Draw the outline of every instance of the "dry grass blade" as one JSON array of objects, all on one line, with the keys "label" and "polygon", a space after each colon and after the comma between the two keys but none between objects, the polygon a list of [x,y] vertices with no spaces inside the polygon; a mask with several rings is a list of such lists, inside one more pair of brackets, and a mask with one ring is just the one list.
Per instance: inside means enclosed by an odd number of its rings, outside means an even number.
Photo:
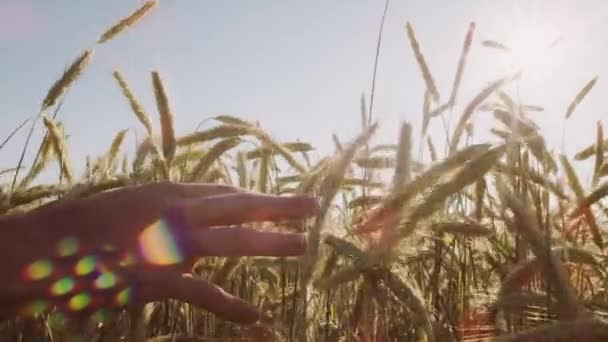
[{"label": "dry grass blade", "polygon": [[231,125],[239,125],[248,126],[252,125],[251,123],[242,119],[233,116],[227,115],[221,115],[214,117],[214,119],[224,124]]},{"label": "dry grass blade", "polygon": [[116,166],[116,163],[119,156],[120,149],[123,143],[127,133],[129,129],[125,129],[118,132],[112,142],[109,150],[106,156],[106,169],[111,170]]},{"label": "dry grass blade", "polygon": [[485,237],[493,234],[492,230],[484,225],[475,222],[469,221],[467,222],[452,222],[434,223],[431,227],[432,230],[442,234],[445,233],[454,235],[458,235],[466,237]]},{"label": "dry grass blade", "polygon": [[296,160],[289,149],[278,143],[271,137],[265,132],[258,128],[254,128],[249,132],[258,139],[263,144],[267,146],[278,154],[292,167],[299,172],[302,173],[306,172],[306,168],[300,163]]},{"label": "dry grass blade", "polygon": [[241,188],[246,189],[249,187],[248,182],[249,184],[248,179],[247,166],[246,161],[242,152],[237,152],[237,157],[236,155],[237,163],[236,169],[238,177],[239,185]]},{"label": "dry grass blade", "polygon": [[456,74],[454,80],[450,97],[448,102],[450,106],[454,106],[458,93],[459,88],[461,83],[468,54],[472,43],[475,27],[475,23],[471,22],[467,31],[462,51],[460,56]]},{"label": "dry grass blade", "polygon": [[269,153],[263,153],[260,158],[260,162],[258,168],[259,168],[258,173],[257,186],[257,190],[262,193],[267,192],[268,188],[268,181],[271,156]]},{"label": "dry grass blade", "polygon": [[481,221],[483,217],[484,201],[484,196],[487,190],[487,184],[485,178],[481,177],[475,184],[475,193],[474,191],[475,196],[474,201],[475,199],[475,217],[477,221]]},{"label": "dry grass blade", "polygon": [[377,129],[378,125],[374,124],[365,129],[344,151],[338,158],[334,159],[325,174],[321,187],[321,207],[315,218],[314,224],[308,232],[308,245],[302,276],[303,283],[306,285],[313,275],[319,252],[319,246],[322,229],[325,223],[326,216],[331,204],[343,181],[345,174],[357,151],[365,145]]},{"label": "dry grass blade", "polygon": [[173,114],[170,107],[168,97],[165,89],[159,74],[156,70],[151,73],[152,77],[153,87],[160,119],[162,138],[162,145],[163,155],[166,161],[170,163],[174,156],[176,149],[176,141],[173,123]]},{"label": "dry grass blade", "polygon": [[434,145],[431,137],[427,137],[427,144],[429,151],[431,161],[434,162],[438,159],[438,156]]},{"label": "dry grass blade", "polygon": [[152,124],[149,116],[143,107],[139,102],[134,94],[130,88],[125,78],[120,71],[117,70],[113,72],[113,76],[116,80],[121,88],[122,92],[127,99],[133,112],[145,128],[149,136],[153,136]]},{"label": "dry grass blade", "polygon": [[56,123],[47,115],[43,115],[43,121],[49,133],[49,138],[55,154],[58,158],[58,161],[60,165],[61,173],[66,179],[68,183],[72,183],[74,179],[71,165],[66,146],[64,137]]},{"label": "dry grass blade", "polygon": [[503,44],[496,41],[490,40],[485,40],[482,42],[482,46],[499,50],[505,52],[509,52],[510,50],[507,46]]},{"label": "dry grass blade", "polygon": [[396,188],[400,188],[404,184],[411,180],[411,175],[410,171],[412,142],[412,126],[408,123],[403,123],[400,134],[399,141],[399,147],[397,153],[397,161],[393,178],[393,186]]},{"label": "dry grass blade", "polygon": [[[502,145],[490,149],[480,156],[468,162],[456,172],[456,174],[449,180],[436,186],[422,203],[415,207],[408,216],[407,222],[413,224],[430,215],[450,196],[460,191],[467,186],[477,181],[493,168],[495,164],[504,153],[506,149],[506,145]],[[411,232],[410,229],[405,229],[402,233],[405,237]]]},{"label": "dry grass blade", "polygon": [[20,183],[17,189],[20,191],[26,188],[44,169],[48,164],[54,155],[54,149],[50,140],[50,136],[46,135],[42,142],[41,146],[41,150],[40,157],[32,167],[27,174]]},{"label": "dry grass blade", "polygon": [[544,108],[540,106],[532,105],[522,105],[521,108],[523,111],[532,112],[540,112],[544,111]]},{"label": "dry grass blade", "polygon": [[27,118],[8,135],[0,144],[0,151],[10,140],[20,129],[24,127],[26,123],[31,119],[29,118]]},{"label": "dry grass blade", "polygon": [[436,180],[443,175],[455,169],[468,160],[472,159],[484,154],[492,146],[489,144],[476,144],[465,148],[455,153],[445,160],[437,162],[415,178],[401,189],[396,190],[381,203],[378,208],[373,210],[355,230],[358,233],[365,233],[379,229],[378,228],[377,222],[383,222],[386,216],[394,214],[406,205],[417,195],[433,185]]},{"label": "dry grass blade", "polygon": [[133,161],[133,165],[132,168],[135,176],[141,172],[147,156],[151,154],[155,148],[155,145],[153,141],[151,136],[147,136],[144,141],[140,143],[136,151],[135,157]]},{"label": "dry grass blade", "polygon": [[597,122],[596,150],[596,154],[592,184],[594,187],[599,182],[600,174],[600,170],[604,162],[604,148],[603,143],[604,139],[603,128],[601,121]]},{"label": "dry grass blade", "polygon": [[327,235],[324,239],[324,243],[332,247],[333,250],[340,255],[349,257],[353,259],[355,265],[362,266],[362,263],[365,259],[365,252],[353,243],[348,241],[331,235]]},{"label": "dry grass blade", "polygon": [[599,177],[603,177],[608,176],[608,162],[604,162],[604,163],[600,168],[598,172],[599,176]]},{"label": "dry grass blade", "polygon": [[431,103],[430,94],[428,90],[425,90],[424,94],[423,109],[423,116],[422,127],[421,129],[422,135],[425,135],[428,129],[430,122],[431,117],[429,115]]},{"label": "dry grass blade", "polygon": [[103,44],[116,37],[118,34],[134,24],[141,19],[152,9],[158,4],[155,0],[148,0],[139,8],[127,17],[122,19],[116,24],[103,33],[98,41],[98,44]]},{"label": "dry grass blade", "polygon": [[509,81],[519,77],[519,73],[514,75],[505,77],[497,80],[491,83],[484,89],[468,104],[460,118],[454,131],[450,144],[450,154],[455,152],[458,147],[460,139],[465,129],[466,124],[470,119],[476,108],[488,97],[495,91]]},{"label": "dry grass blade", "polygon": [[58,101],[76,81],[81,75],[91,59],[93,51],[91,50],[86,50],[79,56],[76,59],[67,69],[59,80],[57,80],[49,90],[41,105],[41,111],[43,112],[55,105]]},{"label": "dry grass blade", "polygon": [[515,116],[514,114],[510,112],[497,109],[494,112],[494,117],[500,121],[506,126],[514,133],[520,136],[526,137],[536,135],[540,128],[530,120],[525,120],[524,118]]},{"label": "dry grass blade", "polygon": [[586,96],[591,90],[593,88],[597,81],[598,77],[596,76],[583,87],[576,96],[574,100],[570,103],[567,109],[565,117],[567,119],[571,116],[576,108],[579,104]]},{"label": "dry grass blade", "polygon": [[346,266],[337,270],[330,275],[321,279],[315,280],[314,286],[320,290],[324,290],[336,288],[339,285],[354,281],[360,278],[362,274],[360,270],[353,266]]},{"label": "dry grass blade", "polygon": [[[521,261],[514,266],[512,268],[503,280],[501,286],[497,299],[498,302],[504,301],[505,297],[519,290],[523,287],[537,274],[543,271],[545,266],[542,258],[532,257]],[[556,260],[566,263],[573,263],[581,265],[586,265],[601,271],[601,266],[594,256],[587,251],[583,249],[571,247],[559,247],[552,250],[552,257]]]},{"label": "dry grass blade", "polygon": [[373,205],[381,202],[383,198],[384,197],[378,196],[374,196],[368,195],[366,196],[361,196],[356,198],[352,200],[348,203],[348,208],[351,209],[361,207],[365,207]]},{"label": "dry grass blade", "polygon": [[429,112],[428,115],[431,118],[435,117],[440,115],[448,109],[450,108],[449,103],[445,103],[445,104],[439,106],[435,109]]},{"label": "dry grass blade", "polygon": [[210,148],[208,152],[205,155],[194,168],[191,173],[190,178],[191,181],[196,181],[204,177],[205,175],[210,169],[214,162],[218,160],[225,152],[237,146],[241,143],[240,139],[236,137],[232,137],[220,141]]},{"label": "dry grass blade", "polygon": [[580,201],[585,197],[583,188],[577,175],[576,172],[566,156],[562,154],[560,157],[560,161],[564,169],[569,186],[576,196],[576,198]]},{"label": "dry grass blade", "polygon": [[332,134],[332,139],[336,148],[337,153],[343,153],[343,148],[341,143],[339,139],[336,134]]},{"label": "dry grass blade", "polygon": [[362,95],[361,98],[360,103],[361,123],[361,129],[365,129],[368,125],[369,116],[367,112],[367,107],[365,99],[365,95]]},{"label": "dry grass blade", "polygon": [[397,164],[396,159],[392,157],[376,156],[377,157],[360,157],[355,159],[354,161],[359,167],[367,169],[380,169],[395,168]]},{"label": "dry grass blade", "polygon": [[360,186],[362,187],[375,188],[381,188],[385,187],[385,184],[381,182],[375,182],[368,179],[356,178],[344,178],[342,184],[344,188]]},{"label": "dry grass blade", "polygon": [[331,158],[324,158],[318,162],[310,171],[305,173],[300,183],[297,188],[297,194],[312,194],[320,181],[324,173],[329,167],[331,163]]},{"label": "dry grass blade", "polygon": [[559,302],[559,313],[562,318],[566,320],[572,320],[582,317],[584,313],[584,309],[578,299],[569,279],[562,263],[556,259],[552,253],[549,253],[549,247],[545,238],[541,232],[533,215],[526,209],[521,201],[512,194],[501,180],[497,177],[497,189],[502,202],[513,212],[514,218],[514,227],[518,229],[518,233],[522,235],[525,241],[529,244],[537,258],[542,261],[542,268],[552,283],[555,290],[555,294]]},{"label": "dry grass blade", "polygon": [[243,135],[249,134],[251,130],[248,126],[232,125],[219,125],[221,126],[214,127],[207,130],[193,133],[180,138],[177,141],[177,146],[183,147],[205,142],[216,139],[224,138],[237,137]]},{"label": "dry grass blade", "polygon": [[517,168],[513,166],[510,166],[505,163],[497,163],[495,166],[496,171],[503,174],[508,175],[521,177],[526,179],[531,182],[541,186],[547,189],[561,200],[568,200],[569,198],[565,193],[560,183],[551,180],[544,175],[535,170],[531,169],[527,169]]},{"label": "dry grass blade", "polygon": [[239,266],[241,261],[241,258],[234,257],[236,258],[227,258],[220,268],[214,273],[212,279],[212,283],[213,283],[223,288],[226,284],[226,282]]},{"label": "dry grass blade", "polygon": [[583,205],[588,207],[596,203],[605,197],[608,196],[608,182],[604,182],[593,190],[593,191],[586,196],[582,202],[582,206]]},{"label": "dry grass blade", "polygon": [[422,295],[419,290],[415,288],[415,287],[391,272],[382,272],[381,277],[386,286],[390,289],[399,300],[409,307],[415,314],[416,320],[421,323],[426,335],[426,340],[430,342],[435,340],[433,326]]},{"label": "dry grass blade", "polygon": [[[315,149],[310,144],[302,142],[287,142],[280,145],[291,152],[309,152]],[[263,154],[273,155],[279,153],[269,145],[264,147],[255,149],[251,151],[247,152],[247,159],[251,159],[260,158]]]},{"label": "dry grass blade", "polygon": [[[580,151],[575,154],[574,159],[577,160],[584,160],[592,156],[596,153],[597,149],[597,144],[592,144]],[[602,146],[604,146],[604,151],[605,153],[608,148],[608,139],[604,139],[602,143]]]},{"label": "dry grass blade", "polygon": [[413,29],[409,21],[408,23],[407,21],[406,26],[407,35],[410,42],[411,47],[413,51],[417,62],[421,70],[422,76],[425,82],[426,87],[433,97],[433,98],[437,103],[440,97],[439,93],[429,69],[425,59],[421,51]]}]

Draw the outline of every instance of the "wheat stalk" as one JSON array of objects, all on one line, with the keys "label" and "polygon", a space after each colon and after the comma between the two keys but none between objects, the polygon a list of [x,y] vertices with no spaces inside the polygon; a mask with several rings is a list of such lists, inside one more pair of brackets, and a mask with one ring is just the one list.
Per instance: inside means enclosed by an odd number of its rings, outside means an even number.
[{"label": "wheat stalk", "polygon": [[133,25],[140,20],[151,10],[158,4],[155,0],[147,0],[144,4],[131,14],[127,17],[123,18],[117,23],[104,32],[99,39],[97,43],[102,44],[107,42],[114,38],[120,33],[128,28]]}]

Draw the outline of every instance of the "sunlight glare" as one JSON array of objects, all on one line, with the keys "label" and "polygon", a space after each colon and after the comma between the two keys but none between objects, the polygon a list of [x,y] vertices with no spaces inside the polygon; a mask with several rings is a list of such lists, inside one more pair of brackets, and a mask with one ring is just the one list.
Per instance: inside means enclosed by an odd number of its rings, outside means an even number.
[{"label": "sunlight glare", "polygon": [[556,66],[561,54],[559,50],[561,43],[559,33],[546,27],[528,25],[525,27],[519,27],[511,31],[504,43],[509,50],[503,54],[505,66],[511,70],[522,70],[526,76],[537,79],[548,76]]}]

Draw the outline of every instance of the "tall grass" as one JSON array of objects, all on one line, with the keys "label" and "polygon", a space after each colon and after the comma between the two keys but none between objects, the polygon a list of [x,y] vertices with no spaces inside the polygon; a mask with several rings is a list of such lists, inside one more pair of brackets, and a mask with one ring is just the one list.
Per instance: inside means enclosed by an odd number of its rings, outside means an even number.
[{"label": "tall grass", "polygon": [[[313,161],[307,153],[315,147],[307,142],[278,141],[259,127],[237,117],[221,115],[210,118],[217,126],[176,137],[169,94],[157,72],[152,72],[152,86],[159,114],[160,142],[153,133],[152,120],[119,70],[112,74],[147,135],[132,157],[120,152],[127,130],[121,130],[110,140],[107,153],[87,162],[86,172],[80,177],[73,172],[65,135],[70,126],[47,113],[69,91],[90,60],[92,50],[85,50],[52,87],[42,103],[41,114],[47,132],[39,146],[39,156],[20,178],[16,170],[23,168],[23,154],[14,169],[0,171],[13,174],[12,187],[8,182],[0,187],[0,213],[28,210],[65,196],[82,197],[126,185],[171,180],[224,183],[268,193],[304,193],[322,196],[322,210],[310,224],[300,223],[281,228],[308,233],[309,248],[303,258],[209,258],[199,260],[192,268],[194,276],[208,278],[232,293],[260,306],[266,317],[255,335],[266,332],[262,340],[293,341],[542,341],[598,340],[607,336],[608,303],[604,225],[607,219],[608,173],[603,125],[598,123],[595,141],[572,158],[550,152],[534,121],[526,113],[540,108],[516,103],[503,87],[520,74],[508,75],[490,83],[471,99],[458,99],[476,24],[470,23],[456,69],[449,100],[440,106],[439,90],[410,23],[406,23],[406,34],[426,87],[422,134],[416,137],[410,123],[404,122],[395,134],[395,144],[374,144],[376,127],[362,96],[361,133],[346,144],[333,135],[336,153]],[[138,312],[123,312],[103,322],[91,322],[73,331],[56,312],[0,322],[2,340],[68,341],[70,336],[85,335],[87,340],[110,341],[136,337],[149,341],[203,341],[253,338],[254,328],[231,324],[183,302],[163,301],[150,303]],[[482,107],[493,112],[497,126],[490,130],[499,141],[472,144],[463,135],[473,136],[474,114]],[[442,138],[425,135],[438,116],[461,102],[465,104],[454,129],[445,124],[444,153],[434,144]],[[108,43],[155,6],[155,1],[150,1],[103,33],[97,44]],[[53,166],[56,160],[61,178],[57,184],[33,185],[40,172]],[[580,180],[575,163],[594,158],[594,177],[588,185]],[[578,103],[593,89],[596,77],[580,91],[566,111],[569,120]],[[504,49],[499,43],[486,40],[483,45]],[[421,148],[418,158],[412,152],[416,142]],[[560,170],[566,175],[566,182],[558,177]]]}]

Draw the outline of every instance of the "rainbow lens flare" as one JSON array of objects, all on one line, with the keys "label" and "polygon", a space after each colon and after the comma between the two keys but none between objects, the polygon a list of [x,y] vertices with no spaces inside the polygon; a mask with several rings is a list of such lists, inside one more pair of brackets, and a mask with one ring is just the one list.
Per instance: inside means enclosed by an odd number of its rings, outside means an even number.
[{"label": "rainbow lens flare", "polygon": [[79,248],[79,243],[77,238],[73,237],[65,237],[59,241],[58,246],[57,244],[58,253],[60,257],[67,257],[76,254]]},{"label": "rainbow lens flare", "polygon": [[73,279],[69,277],[64,277],[64,278],[57,280],[51,287],[50,291],[52,295],[57,296],[65,295],[66,294],[73,290],[75,283]]},{"label": "rainbow lens flare", "polygon": [[100,289],[105,289],[110,288],[116,285],[117,281],[117,277],[111,272],[105,272],[107,273],[103,273],[96,279],[94,284],[95,288]]},{"label": "rainbow lens flare", "polygon": [[116,295],[116,304],[120,306],[124,306],[124,305],[128,304],[131,298],[131,290],[130,288],[126,288],[122,290]]},{"label": "rainbow lens flare", "polygon": [[53,271],[53,267],[52,263],[48,260],[39,260],[32,263],[25,268],[24,273],[24,277],[29,280],[41,280],[50,276]]},{"label": "rainbow lens flare", "polygon": [[32,301],[31,301],[24,306],[21,311],[22,314],[28,316],[34,316],[42,313],[47,309],[48,305],[46,301],[41,299],[36,299]]},{"label": "rainbow lens flare", "polygon": [[184,258],[176,241],[169,228],[169,222],[163,219],[149,226],[143,230],[139,237],[139,244],[140,250],[145,260],[151,264],[162,265],[168,265],[181,262]]},{"label": "rainbow lens flare", "polygon": [[85,256],[78,261],[75,267],[75,273],[80,276],[89,274],[90,273],[95,269],[96,263],[96,257],[94,256]]},{"label": "rainbow lens flare", "polygon": [[85,308],[90,304],[91,300],[91,296],[87,293],[82,292],[76,295],[71,298],[68,304],[69,308],[74,311],[78,311],[83,309]]}]

